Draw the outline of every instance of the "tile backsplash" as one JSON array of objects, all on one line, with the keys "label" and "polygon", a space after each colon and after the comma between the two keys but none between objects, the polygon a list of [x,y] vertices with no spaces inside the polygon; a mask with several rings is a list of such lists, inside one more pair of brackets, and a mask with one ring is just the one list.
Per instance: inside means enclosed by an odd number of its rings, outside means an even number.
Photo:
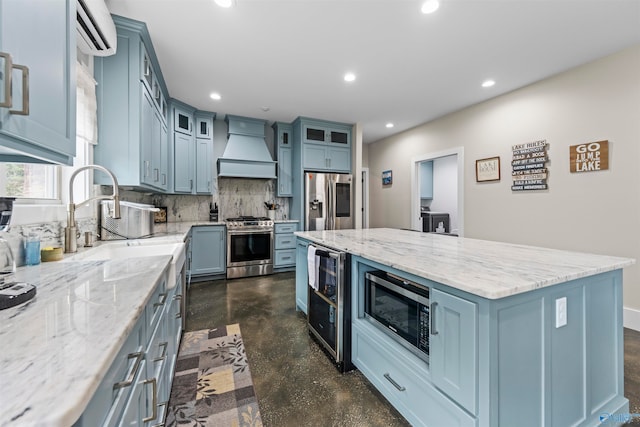
[{"label": "tile backsplash", "polygon": [[[121,200],[167,207],[167,218],[169,222],[192,221],[209,221],[210,203],[217,203],[219,208],[219,220],[243,215],[266,216],[268,212],[264,204],[266,202],[277,204],[275,215],[276,220],[289,219],[289,198],[279,198],[275,196],[277,180],[233,178],[218,178],[215,195],[163,195],[120,189]],[[24,239],[30,233],[34,233],[41,237],[41,246],[64,246],[64,228],[66,224],[66,209],[62,204],[41,210],[33,206],[29,208],[28,221],[26,216],[14,207],[14,213],[9,230],[1,235],[10,245],[18,266],[24,265]],[[79,246],[84,242],[84,233],[88,231],[98,235],[98,217],[76,217],[79,234]],[[113,189],[109,186],[95,186],[94,194],[111,195]]]}]

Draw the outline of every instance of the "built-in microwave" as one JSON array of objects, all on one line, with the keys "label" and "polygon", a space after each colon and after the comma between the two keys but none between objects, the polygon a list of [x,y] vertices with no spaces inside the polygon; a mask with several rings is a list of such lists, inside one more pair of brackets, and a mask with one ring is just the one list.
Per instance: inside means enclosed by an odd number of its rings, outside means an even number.
[{"label": "built-in microwave", "polygon": [[365,273],[365,302],[364,306],[365,318],[409,350],[425,361],[429,362],[429,336],[430,312],[429,289],[425,287],[382,271],[374,271]]}]

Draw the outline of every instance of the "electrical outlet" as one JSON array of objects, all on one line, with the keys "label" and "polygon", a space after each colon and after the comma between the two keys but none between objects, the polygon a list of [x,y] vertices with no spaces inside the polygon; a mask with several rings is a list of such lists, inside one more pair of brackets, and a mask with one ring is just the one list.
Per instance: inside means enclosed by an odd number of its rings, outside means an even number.
[{"label": "electrical outlet", "polygon": [[556,320],[555,325],[557,329],[567,324],[567,297],[563,297],[555,300],[556,311],[555,320]]}]

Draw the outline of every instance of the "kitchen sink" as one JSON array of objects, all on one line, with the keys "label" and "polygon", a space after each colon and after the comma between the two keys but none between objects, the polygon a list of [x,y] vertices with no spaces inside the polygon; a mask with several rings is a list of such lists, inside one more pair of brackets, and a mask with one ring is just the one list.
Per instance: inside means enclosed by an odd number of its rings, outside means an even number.
[{"label": "kitchen sink", "polygon": [[[171,255],[172,259],[169,270],[169,277],[174,279],[169,281],[166,287],[171,288],[176,284],[176,274],[179,274],[185,261],[185,244],[181,242],[162,240],[147,239],[145,240],[140,240],[109,242],[100,244],[100,246],[85,250],[67,258],[63,261],[111,260],[164,255]],[[107,278],[105,275],[105,280],[116,280],[115,276]],[[123,277],[116,277],[119,279],[125,278]]]}]

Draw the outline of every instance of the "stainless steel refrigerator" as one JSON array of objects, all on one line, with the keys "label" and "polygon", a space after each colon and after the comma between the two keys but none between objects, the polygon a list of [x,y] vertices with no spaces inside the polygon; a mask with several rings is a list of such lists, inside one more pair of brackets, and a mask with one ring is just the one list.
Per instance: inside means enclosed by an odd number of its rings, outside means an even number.
[{"label": "stainless steel refrigerator", "polygon": [[306,231],[321,230],[348,229],[354,228],[353,201],[353,182],[352,175],[346,174],[337,174],[306,172],[305,177],[305,222],[304,226]]}]

